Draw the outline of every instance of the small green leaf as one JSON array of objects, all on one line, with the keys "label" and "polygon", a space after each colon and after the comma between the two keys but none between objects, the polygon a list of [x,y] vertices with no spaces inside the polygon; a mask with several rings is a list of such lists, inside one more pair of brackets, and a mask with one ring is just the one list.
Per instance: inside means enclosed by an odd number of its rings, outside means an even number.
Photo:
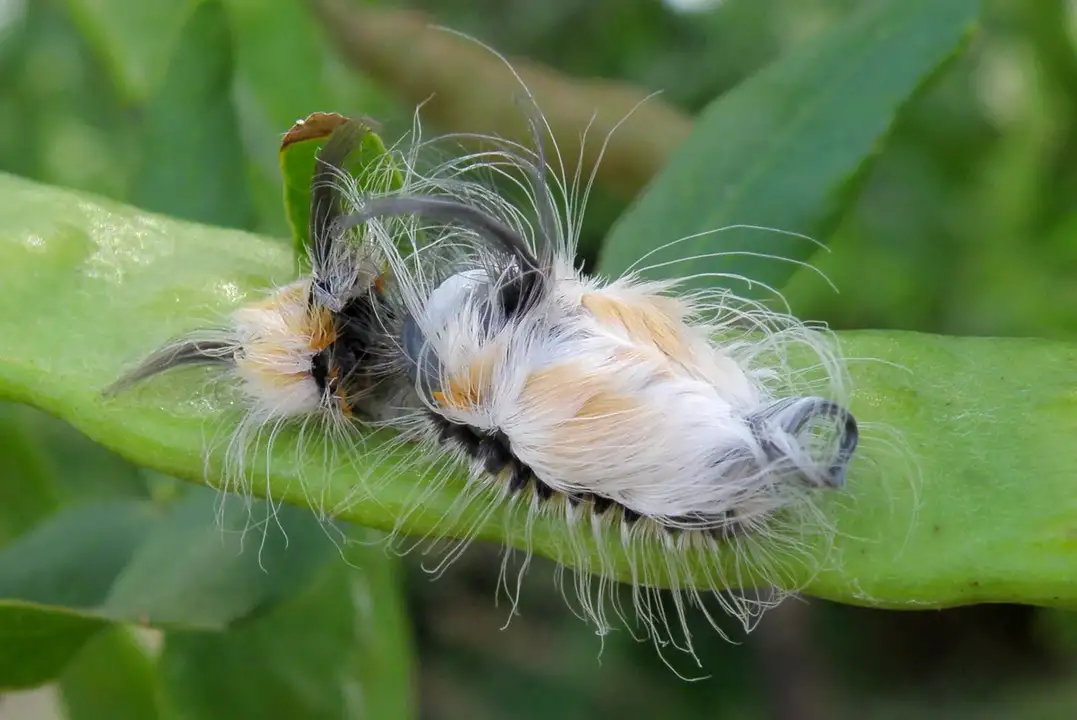
[{"label": "small green leaf", "polygon": [[119,625],[114,625],[93,637],[65,668],[60,678],[60,690],[67,720],[150,720],[161,716],[157,698],[157,675],[155,662],[130,629]]},{"label": "small green leaf", "polygon": [[[241,498],[222,496],[209,488],[195,487],[167,513],[144,500],[120,500],[62,509],[0,552],[0,607],[11,607],[15,625],[0,624],[0,646],[31,652],[23,644],[44,633],[70,655],[100,627],[114,621],[167,627],[221,630],[238,620],[260,612],[300,588],[336,552],[321,523],[305,508],[279,507],[260,501],[247,505]],[[21,674],[10,680],[0,664],[0,686],[20,686]],[[224,504],[218,526],[214,507],[219,498]],[[59,670],[58,661],[44,667]]]},{"label": "small green leaf", "polygon": [[91,441],[67,423],[38,410],[25,406],[9,406],[8,413],[12,414],[48,457],[49,466],[53,468],[53,479],[58,495],[64,504],[72,503],[97,502],[108,499],[145,499],[149,496],[145,472],[100,445]]},{"label": "small green leaf", "polygon": [[389,156],[371,121],[367,120],[356,121],[335,113],[315,113],[297,122],[283,138],[280,149],[280,163],[284,186],[284,200],[287,217],[292,230],[294,246],[302,269],[307,267],[308,255],[311,190],[311,180],[315,171],[316,155],[333,130],[349,122],[356,122],[369,130],[362,135],[358,145],[347,158],[346,168],[356,179],[358,187],[368,189],[401,187],[403,177],[389,165]]},{"label": "small green leaf", "polygon": [[160,516],[148,502],[136,500],[116,500],[80,507],[67,508],[55,514],[0,551],[0,597],[83,610],[95,610],[105,602],[113,583],[127,565]]},{"label": "small green leaf", "polygon": [[91,501],[96,502],[111,498],[147,498],[146,483],[139,470],[75,430],[69,425],[30,407],[0,403],[0,465],[5,471],[4,482],[0,484],[0,547],[27,531],[64,504]]},{"label": "small green leaf", "polygon": [[56,487],[55,470],[45,453],[39,438],[27,429],[22,408],[8,404],[0,404],[0,466],[4,473],[4,480],[0,484],[0,547],[30,528],[39,520],[59,506],[59,494]]},{"label": "small green leaf", "polygon": [[[1070,488],[1077,469],[1077,344],[1030,339],[958,338],[894,332],[842,333],[845,355],[878,360],[853,363],[853,410],[864,424],[865,441],[845,492],[828,496],[822,507],[838,528],[830,564],[820,572],[793,574],[790,581],[809,581],[807,592],[846,602],[889,607],[935,607],[974,602],[1018,602],[1049,605],[1077,605],[1077,543],[1073,542],[1077,497]],[[5,211],[0,218],[0,395],[56,414],[135,463],[196,482],[205,482],[206,435],[229,421],[227,400],[208,391],[198,371],[163,376],[121,397],[106,400],[99,392],[143,354],[178,332],[200,326],[293,274],[292,256],[276,242],[245,233],[175,221],[84,195],[0,175]],[[438,487],[380,454],[373,461],[359,451],[340,464],[327,463],[316,442],[299,447],[294,433],[281,433],[271,454],[248,468],[260,478],[253,489],[294,504],[338,510],[342,518],[373,528],[460,536],[475,528],[479,538],[523,545],[523,520],[503,507],[485,515],[491,495],[478,496],[462,514],[449,513],[465,487],[462,478],[449,478]],[[563,558],[564,532],[555,517],[543,516],[527,530],[535,553]],[[600,540],[619,571],[628,575],[612,531]],[[219,476],[221,453],[209,457],[210,481]],[[655,551],[655,582],[662,582],[664,563]],[[708,570],[693,566],[694,582],[707,583]],[[902,444],[887,443],[886,427],[899,432]],[[586,543],[580,550],[597,559],[600,550]],[[697,562],[725,562],[722,552]]]},{"label": "small green leaf", "polygon": [[314,174],[317,153],[334,130],[349,120],[338,113],[319,112],[297,121],[282,139],[279,151],[280,172],[283,180],[285,212],[291,229],[295,251],[298,258],[304,258],[310,241],[309,232],[311,193],[311,180]]},{"label": "small green leaf", "polygon": [[88,613],[38,605],[16,600],[0,599],[0,692],[33,688],[55,679],[92,636],[108,625],[108,621]]},{"label": "small green leaf", "polygon": [[247,188],[247,166],[232,100],[233,59],[229,23],[220,0],[197,0],[185,22],[163,78],[153,90],[145,112],[140,166],[134,177],[129,196],[130,201],[145,209],[230,227],[249,228],[255,223],[253,207]]},{"label": "small green leaf", "polygon": [[336,59],[308,5],[304,3],[267,3],[262,0],[223,0],[232,24],[236,56],[235,88],[245,147],[250,163],[251,192],[258,208],[260,232],[288,237],[288,220],[280,201],[282,183],[280,173],[278,151],[282,131],[313,110],[334,110],[340,112],[360,112],[384,117],[386,104],[379,89],[363,78],[350,77],[336,71]]},{"label": "small green leaf", "polygon": [[[288,506],[281,508],[259,501],[248,504],[242,498],[221,495],[210,488],[196,487],[166,513],[146,501],[115,501],[62,510],[0,552],[0,597],[92,611],[115,620],[184,628],[221,629],[291,592],[336,552],[322,524],[307,510]],[[220,515],[214,508],[221,502]]]},{"label": "small green leaf", "polygon": [[765,285],[779,289],[818,247],[808,239],[732,226],[750,225],[802,233],[825,242],[849,200],[849,192],[908,100],[954,53],[977,19],[979,0],[882,0],[867,4],[846,21],[788,53],[708,106],[697,119],[694,129],[631,209],[615,224],[604,247],[599,268],[603,274],[619,275],[654,250],[641,264],[649,268],[645,275],[657,278],[688,277],[684,287],[728,286],[731,281],[715,274],[739,275],[750,283],[741,294],[757,296]]},{"label": "small green leaf", "polygon": [[223,496],[208,488],[195,487],[170,512],[168,518],[155,527],[113,583],[101,611],[116,619],[142,619],[159,627],[221,629],[297,589],[336,552],[320,522],[306,509],[287,506],[279,508],[261,501],[248,504],[237,496]]},{"label": "small green leaf", "polygon": [[52,680],[83,644],[111,621],[95,610],[107,594],[109,586],[132,555],[139,542],[147,533],[156,516],[147,503],[132,500],[103,503],[94,506],[63,510],[42,523],[0,552],[0,689],[32,687]]},{"label": "small green leaf", "polygon": [[356,545],[345,550],[346,562],[329,563],[311,583],[301,583],[301,590],[267,612],[224,633],[169,632],[160,661],[163,685],[170,704],[183,717],[192,720],[226,717],[390,718],[403,720],[413,715],[406,609],[398,596],[394,562],[379,548]]}]

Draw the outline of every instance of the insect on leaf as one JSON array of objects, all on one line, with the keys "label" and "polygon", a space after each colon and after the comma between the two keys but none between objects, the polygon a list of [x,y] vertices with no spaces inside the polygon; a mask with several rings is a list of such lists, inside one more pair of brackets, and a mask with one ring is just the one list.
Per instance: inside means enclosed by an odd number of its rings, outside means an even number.
[{"label": "insect on leaf", "polygon": [[[1077,548],[1073,541],[1077,496],[1072,491],[1077,455],[1072,439],[1077,430],[1077,344],[1047,340],[943,337],[903,332],[840,333],[843,349],[849,357],[878,359],[852,363],[850,370],[857,393],[850,407],[865,427],[899,428],[905,449],[866,441],[845,492],[823,506],[838,532],[824,569],[789,577],[812,594],[859,605],[926,608],[978,602],[1010,602],[1077,607]],[[138,464],[195,482],[205,482],[205,430],[228,409],[220,399],[196,393],[203,384],[197,373],[178,372],[117,398],[102,398],[101,391],[149,345],[197,325],[206,315],[222,315],[293,272],[291,253],[272,239],[155,216],[113,202],[0,174],[0,194],[7,210],[0,218],[0,396],[49,411]],[[346,463],[328,467],[320,450],[282,431],[269,458],[260,459],[250,472],[271,474],[253,490],[304,507],[314,498],[352,522],[373,528],[421,534],[465,536],[475,525],[479,539],[522,544],[522,520],[505,506],[491,511],[481,497],[456,513],[464,478],[449,478],[434,488],[381,453],[375,460],[359,452]],[[563,534],[554,518],[543,516],[526,529],[532,550],[548,557],[563,557]],[[613,531],[584,549],[587,558],[618,551],[620,540]],[[689,567],[683,580],[707,585],[707,567]],[[655,556],[653,581],[662,584],[663,558]],[[221,454],[209,457],[210,470],[222,467]],[[418,490],[425,500],[419,509],[410,501]],[[374,475],[359,489],[358,478],[368,470]],[[720,552],[707,562],[723,562]]]}]

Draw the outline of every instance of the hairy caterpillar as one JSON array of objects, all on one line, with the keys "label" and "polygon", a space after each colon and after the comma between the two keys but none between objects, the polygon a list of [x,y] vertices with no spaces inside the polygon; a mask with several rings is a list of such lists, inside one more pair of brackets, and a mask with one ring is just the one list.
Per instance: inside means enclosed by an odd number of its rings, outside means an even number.
[{"label": "hairy caterpillar", "polygon": [[[857,422],[845,408],[847,393],[843,366],[825,333],[720,289],[678,295],[675,283],[644,282],[636,273],[610,281],[584,275],[575,265],[575,241],[588,190],[546,161],[538,122],[533,121],[535,149],[487,137],[496,146],[422,171],[417,158],[422,142],[392,156],[405,181],[400,189],[364,193],[342,168],[363,129],[352,122],[337,128],[320,153],[312,188],[310,274],[233,313],[223,328],[197,331],[164,345],[118,381],[112,392],[181,365],[212,365],[226,370],[242,390],[248,409],[230,448],[238,490],[244,490],[243,452],[264,429],[317,419],[332,439],[387,426],[410,444],[429,487],[445,481],[452,470],[468,475],[462,505],[482,496],[508,507],[525,546],[535,517],[555,517],[564,533],[562,562],[578,570],[574,587],[580,612],[603,633],[611,627],[608,608],[629,622],[634,615],[646,638],[692,652],[684,611],[710,594],[747,625],[768,602],[723,590],[782,584],[782,566],[813,519],[813,494],[842,486],[859,438]],[[493,173],[514,182],[529,202],[518,206],[480,178]],[[815,378],[803,374],[786,359],[798,347],[814,356]],[[631,581],[632,613],[618,604],[611,579]],[[734,548],[732,570],[707,563],[724,547]],[[691,567],[702,568],[710,589],[686,584]],[[619,536],[619,558],[604,554],[602,536]]]}]

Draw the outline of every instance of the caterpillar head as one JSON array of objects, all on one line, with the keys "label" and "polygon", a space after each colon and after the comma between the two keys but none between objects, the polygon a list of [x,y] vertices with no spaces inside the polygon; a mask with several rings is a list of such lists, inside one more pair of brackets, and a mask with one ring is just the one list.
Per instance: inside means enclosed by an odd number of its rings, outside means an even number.
[{"label": "caterpillar head", "polygon": [[319,154],[311,194],[310,246],[311,274],[233,312],[224,327],[198,330],[166,343],[105,391],[114,394],[144,379],[178,367],[194,365],[215,366],[229,371],[236,377],[248,403],[251,419],[257,423],[324,413],[343,418],[367,412],[366,402],[376,381],[380,336],[374,331],[380,313],[392,312],[380,302],[384,285],[379,274],[379,265],[370,244],[347,242],[333,235],[343,206],[337,182],[345,159],[365,130],[361,124],[349,121],[335,130]]}]

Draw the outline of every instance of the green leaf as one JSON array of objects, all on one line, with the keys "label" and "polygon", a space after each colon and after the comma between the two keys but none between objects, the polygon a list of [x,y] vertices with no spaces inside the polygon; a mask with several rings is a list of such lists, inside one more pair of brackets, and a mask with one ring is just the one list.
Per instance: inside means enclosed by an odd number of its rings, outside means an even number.
[{"label": "green leaf", "polygon": [[116,625],[99,633],[90,640],[65,668],[60,678],[60,689],[66,720],[150,720],[161,716],[157,698],[157,676],[155,662],[130,629]]},{"label": "green leaf", "polygon": [[40,519],[58,507],[59,501],[54,468],[49,462],[39,438],[27,429],[21,407],[5,404],[0,406],[0,468],[4,468],[4,479],[0,486],[0,548],[15,537],[28,530]]},{"label": "green leaf", "polygon": [[120,620],[139,618],[158,627],[221,629],[296,590],[336,552],[320,522],[306,509],[287,506],[279,508],[264,502],[247,503],[237,496],[223,496],[207,488],[194,488],[171,511],[167,520],[158,523],[113,583],[101,611]]},{"label": "green leaf", "polygon": [[161,83],[154,88],[145,112],[140,166],[134,177],[129,198],[131,202],[146,209],[230,227],[249,228],[255,223],[253,206],[247,187],[247,166],[232,100],[233,57],[228,19],[220,0],[197,0],[185,22]]},{"label": "green leaf", "polygon": [[285,213],[290,227],[296,256],[304,267],[310,240],[309,234],[311,191],[311,181],[315,171],[316,156],[322,146],[335,129],[347,122],[347,118],[337,113],[322,113],[313,114],[296,122],[282,140],[279,152],[280,173],[283,181]]},{"label": "green leaf", "polygon": [[[182,628],[221,629],[291,592],[336,553],[323,525],[307,510],[288,506],[281,508],[260,501],[250,504],[235,496],[222,496],[210,488],[196,487],[165,514],[146,501],[115,501],[63,510],[0,552],[0,597],[93,611],[108,619]],[[223,503],[219,514],[214,510],[218,502]]]},{"label": "green leaf", "polygon": [[347,158],[345,167],[356,179],[359,188],[399,188],[403,182],[402,175],[388,164],[389,158],[385,147],[369,120],[351,120],[335,113],[315,113],[295,124],[283,138],[279,152],[281,172],[284,183],[284,203],[293,238],[296,255],[303,269],[308,268],[308,254],[311,193],[311,180],[315,170],[316,155],[331,133],[346,122],[356,122],[371,129],[363,134],[357,146]]},{"label": "green leaf", "polygon": [[146,483],[139,470],[90,440],[67,424],[30,407],[5,403],[0,405],[0,467],[5,468],[4,481],[0,486],[0,547],[20,536],[63,505],[88,501],[96,502],[110,498],[147,498]]},{"label": "green leaf", "polygon": [[711,103],[700,115],[690,136],[671,156],[667,165],[613,228],[604,247],[599,268],[603,274],[619,275],[645,256],[646,276],[654,278],[686,277],[685,288],[731,284],[727,273],[747,280],[743,295],[757,295],[767,286],[779,289],[818,247],[805,238],[731,226],[751,225],[805,234],[826,242],[869,162],[907,101],[954,53],[977,19],[979,0],[882,0],[867,4],[847,20],[797,48]]},{"label": "green leaf", "polygon": [[[30,652],[26,645],[47,636],[70,656],[98,629],[114,621],[188,629],[221,630],[238,620],[260,612],[300,587],[336,553],[323,527],[307,509],[292,507],[277,508],[262,501],[248,504],[238,497],[223,497],[209,488],[195,487],[166,514],[146,500],[120,500],[63,509],[0,551],[0,612],[11,613],[11,625],[0,619],[0,646]],[[59,649],[31,676],[42,683],[62,667]],[[0,686],[17,686],[24,681],[22,672],[0,664]],[[219,498],[224,503],[219,520],[214,508]]]},{"label": "green leaf", "polygon": [[250,161],[251,191],[258,208],[260,231],[288,237],[288,222],[280,202],[282,182],[279,170],[278,148],[282,132],[314,110],[353,112],[384,116],[386,104],[379,89],[363,78],[345,76],[342,82],[334,73],[336,58],[306,3],[267,3],[260,0],[224,0],[232,24],[236,55],[235,89],[246,151]]},{"label": "green leaf", "polygon": [[163,687],[171,705],[183,718],[255,717],[336,718],[405,718],[413,716],[406,609],[397,593],[396,565],[379,548],[356,545],[345,550],[345,558],[356,567],[342,562],[328,564],[313,582],[301,584],[303,589],[267,612],[224,633],[169,633],[160,660]]},{"label": "green leaf", "polygon": [[113,82],[130,102],[135,103],[145,100],[160,81],[176,44],[178,33],[193,4],[191,0],[66,0],[66,6],[82,33],[110,69]]},{"label": "green leaf", "polygon": [[[331,93],[324,76],[325,48],[309,8],[303,3],[266,3],[259,0],[223,0],[235,32],[237,81],[257,106],[259,117],[274,127],[273,135],[278,138],[281,131],[314,109],[325,109]],[[272,158],[273,138],[265,138],[269,142],[263,147]]]},{"label": "green leaf", "polygon": [[27,688],[53,680],[90,637],[111,622],[94,608],[104,600],[111,582],[130,558],[139,541],[147,534],[155,516],[148,504],[134,500],[110,502],[84,508],[74,508],[61,511],[0,552],[0,688]]},{"label": "green leaf", "polygon": [[67,423],[29,406],[7,405],[4,411],[9,418],[18,422],[23,431],[33,438],[33,442],[47,457],[47,466],[55,485],[54,492],[65,505],[71,503],[94,502],[112,498],[148,498],[147,479],[144,472],[98,444],[91,441]]},{"label": "green leaf", "polygon": [[[845,355],[880,360],[853,363],[853,410],[864,423],[865,440],[846,492],[829,496],[822,508],[838,527],[831,564],[816,574],[792,574],[791,581],[809,581],[807,592],[850,603],[897,607],[936,607],[969,602],[1020,602],[1051,605],[1077,604],[1077,546],[1072,537],[1077,498],[1070,490],[1077,467],[1077,370],[1077,344],[1041,340],[956,338],[893,332],[842,333]],[[204,377],[195,372],[166,375],[118,398],[105,400],[99,392],[146,352],[178,332],[202,325],[292,274],[292,257],[279,243],[237,231],[215,229],[144,214],[129,207],[0,175],[5,208],[0,224],[0,395],[51,411],[138,464],[196,482],[204,482],[206,433],[230,421],[226,399],[205,391]],[[501,507],[483,520],[485,494],[460,515],[446,514],[464,486],[461,478],[429,490],[421,477],[379,456],[376,468],[360,453],[345,463],[328,465],[316,442],[298,449],[294,434],[283,433],[275,444],[267,483],[264,457],[249,468],[261,478],[254,489],[295,504],[338,510],[343,518],[373,528],[392,529],[404,508],[415,511],[401,522],[401,531],[462,536],[475,524],[480,538],[522,545],[522,520]],[[555,518],[537,518],[530,533],[536,553],[558,558],[564,537]],[[603,548],[627,575],[618,539],[609,532]],[[208,478],[219,477],[220,452],[210,454]],[[898,430],[904,443],[894,448],[880,428]],[[661,557],[647,556],[655,562],[655,581],[662,582]],[[697,583],[707,582],[704,568],[692,567]],[[721,563],[727,558],[719,554],[695,561]],[[417,491],[425,492],[422,507],[412,506]],[[597,558],[599,550],[585,543],[581,550]],[[367,470],[374,472],[368,484],[357,480]]]},{"label": "green leaf", "polygon": [[35,604],[14,600],[0,600],[0,692],[32,688],[48,682],[55,678],[93,635],[106,626],[108,621],[87,613],[56,608],[44,608]]},{"label": "green leaf", "polygon": [[367,718],[409,718],[417,715],[412,660],[413,642],[408,602],[403,590],[404,572],[402,564],[386,550],[382,533],[364,528],[353,528],[349,536],[353,543],[346,551],[346,558],[353,569],[350,576],[352,592],[349,597],[355,612],[353,626],[358,645],[364,651],[356,657],[355,674],[362,679],[365,690],[363,704]]},{"label": "green leaf", "polygon": [[130,561],[160,515],[148,502],[136,500],[116,500],[62,510],[0,551],[0,597],[56,606],[85,610],[98,609],[105,601],[113,583]]}]

